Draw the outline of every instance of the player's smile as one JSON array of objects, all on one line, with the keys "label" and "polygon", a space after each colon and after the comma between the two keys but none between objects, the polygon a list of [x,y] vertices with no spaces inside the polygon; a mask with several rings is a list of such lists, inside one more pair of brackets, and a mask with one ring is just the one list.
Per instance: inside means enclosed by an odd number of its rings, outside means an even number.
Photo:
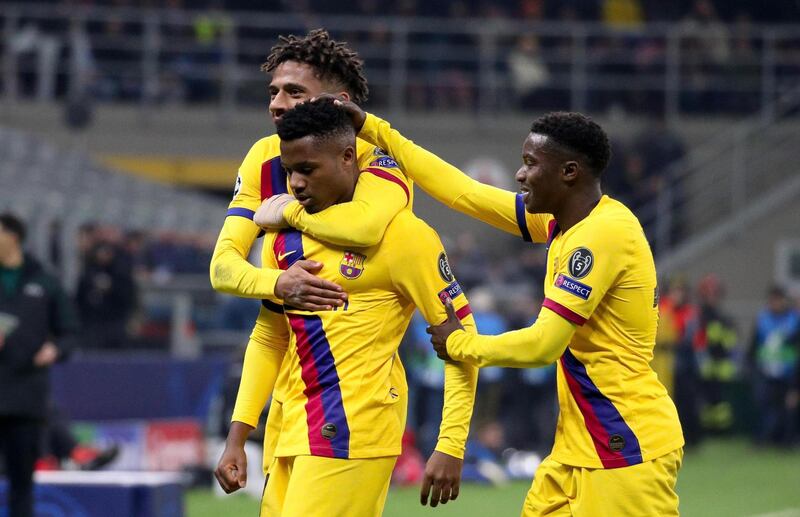
[{"label": "player's smile", "polygon": [[315,76],[313,68],[309,64],[287,61],[277,66],[272,74],[272,79],[269,86],[270,100],[269,109],[273,122],[277,124],[283,114],[294,107],[297,103],[303,102],[325,91],[323,83]]}]

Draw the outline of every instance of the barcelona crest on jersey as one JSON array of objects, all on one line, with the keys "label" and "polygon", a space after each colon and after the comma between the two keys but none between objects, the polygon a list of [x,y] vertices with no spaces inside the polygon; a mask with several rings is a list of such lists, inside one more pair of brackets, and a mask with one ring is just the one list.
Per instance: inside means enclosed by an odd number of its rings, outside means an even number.
[{"label": "barcelona crest on jersey", "polygon": [[340,263],[340,271],[341,275],[348,279],[356,279],[361,275],[364,269],[364,263],[366,259],[365,255],[350,251],[345,251],[342,259]]}]

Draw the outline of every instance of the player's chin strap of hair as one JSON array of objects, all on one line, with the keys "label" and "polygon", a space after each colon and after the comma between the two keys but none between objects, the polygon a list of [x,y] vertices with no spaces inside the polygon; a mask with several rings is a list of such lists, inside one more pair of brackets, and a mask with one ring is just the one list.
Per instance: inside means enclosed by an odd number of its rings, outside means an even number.
[{"label": "player's chin strap of hair", "polygon": [[465,362],[481,367],[495,366],[525,368],[542,367],[553,363],[562,355],[576,330],[576,325],[549,309],[543,307],[536,322],[530,327],[493,336],[471,334],[460,330],[451,334],[447,341],[447,352],[453,360]]}]

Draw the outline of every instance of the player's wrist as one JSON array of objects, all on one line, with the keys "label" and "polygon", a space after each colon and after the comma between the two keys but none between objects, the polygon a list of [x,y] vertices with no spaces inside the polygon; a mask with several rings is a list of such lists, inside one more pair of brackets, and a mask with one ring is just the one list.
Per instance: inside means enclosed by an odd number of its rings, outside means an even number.
[{"label": "player's wrist", "polygon": [[457,459],[463,460],[464,456],[465,448],[464,446],[458,447],[452,444],[446,442],[450,440],[440,440],[433,451],[450,456]]}]

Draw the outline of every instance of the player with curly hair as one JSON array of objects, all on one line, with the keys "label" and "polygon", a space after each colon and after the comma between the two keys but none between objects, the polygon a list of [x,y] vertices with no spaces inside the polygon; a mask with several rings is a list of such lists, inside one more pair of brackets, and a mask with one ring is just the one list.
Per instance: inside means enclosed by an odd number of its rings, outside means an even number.
[{"label": "player with curly hair", "polygon": [[[259,225],[278,217],[282,226],[288,225],[320,241],[347,249],[358,249],[373,246],[380,242],[390,221],[401,212],[412,210],[413,187],[392,158],[380,149],[358,138],[355,143],[357,167],[369,173],[359,175],[351,200],[314,213],[307,210],[289,194],[289,177],[282,163],[278,134],[261,139],[253,145],[240,167],[232,200],[212,257],[210,269],[211,283],[216,290],[242,297],[262,299],[262,307],[246,353],[262,349],[263,336],[257,329],[270,328],[266,323],[282,316],[278,308],[285,306],[311,311],[339,310],[351,302],[341,284],[349,287],[346,278],[328,275],[322,262],[295,256],[286,268],[253,266],[247,260],[251,247],[263,230]],[[282,36],[261,68],[271,75],[269,112],[276,126],[291,109],[317,95],[329,93],[364,103],[369,93],[362,61],[345,43],[334,41],[324,29],[316,29],[303,36]],[[422,488],[431,491],[431,505],[447,501],[452,490],[457,493],[468,426],[442,427],[436,449],[427,463]],[[226,446],[215,473],[222,487],[229,493],[246,485],[247,460],[242,449],[247,436],[257,424],[263,404],[238,405]],[[283,423],[282,407],[289,376],[282,368],[270,404],[264,440],[263,468],[268,477]],[[455,420],[468,422],[472,408],[456,410]],[[252,362],[255,376],[244,370],[243,377],[258,377],[265,363]],[[272,250],[265,242],[263,255]]]}]

